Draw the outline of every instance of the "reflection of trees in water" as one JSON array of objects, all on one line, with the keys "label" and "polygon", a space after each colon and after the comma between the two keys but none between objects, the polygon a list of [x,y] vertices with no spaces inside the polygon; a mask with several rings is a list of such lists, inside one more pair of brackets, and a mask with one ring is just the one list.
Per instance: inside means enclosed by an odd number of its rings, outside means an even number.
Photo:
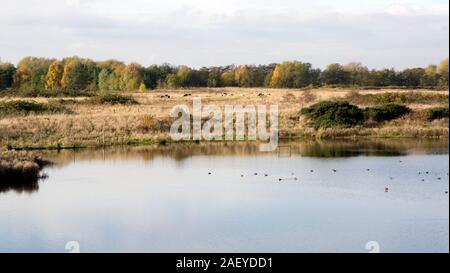
[{"label": "reflection of trees in water", "polygon": [[404,156],[410,154],[444,154],[448,153],[448,144],[447,140],[414,140],[408,139],[406,140],[338,140],[330,142],[331,141],[312,141],[307,144],[297,146],[299,149],[296,154],[311,157],[343,157],[366,156]]},{"label": "reflection of trees in water", "polygon": [[370,146],[366,143],[336,143],[332,144],[328,143],[322,143],[316,142],[316,143],[309,145],[304,146],[299,154],[303,156],[312,157],[320,157],[324,158],[337,157],[352,157],[364,155],[367,156],[403,156],[409,154],[406,150],[399,147],[389,147],[385,144],[381,143],[372,143]]},{"label": "reflection of trees in water", "polygon": [[[87,149],[52,151],[41,151],[42,156],[53,161],[56,165],[51,165],[52,168],[59,168],[71,163],[79,161],[116,160],[124,161],[129,160],[137,160],[152,161],[158,158],[170,158],[180,163],[189,158],[199,156],[278,156],[278,150],[271,153],[259,152],[259,144],[255,142],[203,142],[201,143],[178,143],[165,146],[156,146],[134,147],[127,146],[111,147],[103,149]],[[448,140],[409,140],[346,140],[324,141],[302,141],[283,143],[283,147],[289,147],[291,156],[320,157],[318,158],[335,157],[376,156],[402,156],[410,154],[448,154]],[[10,191],[33,193],[39,189],[39,178],[32,178],[21,181],[6,179],[0,183],[0,193]]]},{"label": "reflection of trees in water", "polygon": [[34,192],[38,190],[39,188],[39,178],[35,178],[19,179],[21,180],[7,179],[5,180],[0,183],[0,193],[11,191],[14,191],[18,193],[27,193],[29,194]]},{"label": "reflection of trees in water", "polygon": [[[201,143],[178,143],[165,146],[156,146],[134,147],[127,146],[111,147],[104,149],[87,149],[52,151],[41,151],[42,156],[56,163],[52,168],[58,168],[71,163],[79,161],[104,160],[137,160],[152,161],[158,158],[170,158],[180,163],[187,159],[197,156],[278,156],[278,150],[271,153],[259,152],[259,144],[255,142],[203,142]],[[406,139],[404,140],[346,140],[324,141],[302,141],[283,143],[283,147],[289,147],[290,154],[294,156],[317,157],[321,158],[332,157],[379,156],[402,156],[410,154],[448,154],[448,140],[444,139],[439,140],[414,140]],[[0,193],[4,192],[13,191],[20,193],[33,193],[39,189],[39,178],[32,177],[21,180],[9,178],[0,180]]]},{"label": "reflection of trees in water", "polygon": [[[201,143],[177,143],[166,146],[124,147],[111,147],[103,149],[88,149],[53,151],[45,152],[44,156],[60,164],[67,164],[76,161],[105,160],[138,160],[151,161],[157,158],[163,157],[171,158],[180,162],[192,157],[199,156],[258,156],[277,155],[277,151],[270,153],[259,151],[259,144],[255,142],[203,142]],[[410,154],[443,154],[448,153],[448,140],[416,140],[406,139],[404,140],[346,140],[324,141],[302,141],[283,143],[284,147],[290,147],[291,154],[309,157],[349,157],[365,155],[366,156],[402,156]]]}]

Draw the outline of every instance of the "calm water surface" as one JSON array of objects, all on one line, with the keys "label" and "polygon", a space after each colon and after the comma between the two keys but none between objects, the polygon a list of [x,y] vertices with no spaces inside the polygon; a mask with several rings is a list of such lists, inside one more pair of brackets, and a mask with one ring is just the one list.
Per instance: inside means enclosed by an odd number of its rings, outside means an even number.
[{"label": "calm water surface", "polygon": [[66,242],[77,241],[83,252],[366,252],[366,242],[378,241],[382,252],[449,252],[449,167],[448,142],[386,141],[377,142],[291,143],[276,153],[259,153],[257,145],[245,144],[176,145],[169,147],[145,147],[49,152],[45,155],[58,163],[44,170],[49,178],[25,189],[10,187],[0,190],[0,252],[66,252]]}]

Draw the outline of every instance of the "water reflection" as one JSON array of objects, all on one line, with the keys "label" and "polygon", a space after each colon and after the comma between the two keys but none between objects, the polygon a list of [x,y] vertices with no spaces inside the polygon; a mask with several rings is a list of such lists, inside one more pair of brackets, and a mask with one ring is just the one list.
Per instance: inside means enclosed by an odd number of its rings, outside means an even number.
[{"label": "water reflection", "polygon": [[282,143],[282,150],[271,153],[260,153],[257,144],[245,143],[178,144],[165,147],[113,147],[106,149],[87,149],[71,151],[46,151],[44,157],[58,163],[45,169],[49,177],[29,199],[9,188],[0,197],[0,252],[44,252],[65,251],[66,242],[77,241],[85,252],[288,252],[363,252],[368,241],[378,241],[384,252],[448,252],[448,143],[444,140],[424,141],[398,140],[394,141],[351,141]]},{"label": "water reflection", "polygon": [[[272,153],[260,152],[258,143],[231,142],[183,143],[172,144],[167,146],[120,147],[110,147],[102,149],[86,149],[51,151],[41,151],[42,156],[49,159],[55,163],[57,163],[49,168],[61,168],[67,165],[82,161],[115,160],[135,160],[152,161],[161,157],[168,157],[180,163],[191,157],[202,156],[266,156],[293,157],[298,156],[320,158],[341,158],[363,156],[403,156],[413,154],[448,154],[448,140],[415,140],[408,139],[404,140],[350,140],[289,142],[280,144],[279,150]],[[26,181],[5,181],[0,184],[0,193],[11,191],[30,194],[39,190],[39,179],[30,179]]]},{"label": "water reflection", "polygon": [[0,184],[0,194],[6,192],[13,191],[17,193],[25,193],[30,194],[36,191],[38,191],[39,187],[39,178],[29,178],[25,180],[10,180],[2,181]]},{"label": "water reflection", "polygon": [[272,153],[260,152],[258,143],[227,142],[219,143],[210,142],[197,144],[193,143],[178,143],[165,146],[125,147],[111,147],[103,149],[95,149],[63,150],[58,152],[52,151],[45,152],[45,155],[60,164],[66,164],[79,160],[86,160],[141,159],[145,161],[151,161],[159,157],[169,157],[177,161],[182,161],[194,156],[260,156],[277,154],[280,156],[302,156],[307,157],[330,158],[365,156],[403,156],[411,154],[447,154],[449,149],[448,140],[443,139],[433,140],[417,140],[408,139],[404,140],[347,140],[325,141],[312,141],[290,142],[280,144],[279,150]]}]

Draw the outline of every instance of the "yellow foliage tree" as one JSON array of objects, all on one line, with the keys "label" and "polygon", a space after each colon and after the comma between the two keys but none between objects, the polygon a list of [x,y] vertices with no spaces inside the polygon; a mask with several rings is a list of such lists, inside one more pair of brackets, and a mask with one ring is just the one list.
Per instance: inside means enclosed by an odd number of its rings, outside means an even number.
[{"label": "yellow foliage tree", "polygon": [[45,80],[45,88],[49,90],[55,90],[61,87],[61,80],[63,76],[64,71],[64,67],[61,61],[54,61],[50,66],[47,73]]},{"label": "yellow foliage tree", "polygon": [[139,91],[141,92],[145,92],[146,90],[146,85],[142,82],[139,87]]},{"label": "yellow foliage tree", "polygon": [[437,69],[439,74],[444,75],[449,73],[449,59],[447,58],[443,60],[439,65]]},{"label": "yellow foliage tree", "polygon": [[270,84],[272,87],[276,87],[280,85],[282,74],[282,70],[281,65],[277,64],[272,74],[271,81],[270,79]]},{"label": "yellow foliage tree", "polygon": [[252,78],[250,74],[250,69],[246,66],[241,66],[235,70],[235,82],[241,87],[251,87],[252,85]]},{"label": "yellow foliage tree", "polygon": [[440,76],[440,86],[446,88],[448,88],[449,84],[449,59],[447,58],[441,62],[437,68],[437,71]]}]

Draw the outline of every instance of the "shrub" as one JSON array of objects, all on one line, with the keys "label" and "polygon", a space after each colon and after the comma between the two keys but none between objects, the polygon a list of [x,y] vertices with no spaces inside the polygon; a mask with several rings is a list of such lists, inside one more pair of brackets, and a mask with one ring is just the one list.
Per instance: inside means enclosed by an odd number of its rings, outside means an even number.
[{"label": "shrub", "polygon": [[449,117],[449,108],[441,107],[434,107],[436,108],[431,108],[426,111],[427,119],[431,121],[434,120],[438,119],[447,118]]},{"label": "shrub", "polygon": [[6,96],[19,97],[29,98],[42,97],[52,98],[61,97],[91,97],[96,95],[95,91],[83,90],[84,91],[79,90],[75,90],[65,89],[61,88],[60,90],[56,90],[34,89],[11,89],[0,93],[1,97],[8,97]]},{"label": "shrub", "polygon": [[103,94],[92,98],[91,102],[98,104],[109,104],[113,105],[117,104],[128,105],[138,104],[138,103],[133,97],[129,96],[125,96],[117,94]]},{"label": "shrub", "polygon": [[395,93],[391,92],[376,94],[361,94],[356,91],[351,91],[346,95],[345,100],[355,104],[362,105],[374,105],[391,103],[404,104],[414,104],[412,103],[429,104],[433,103],[436,104],[447,104],[449,99],[448,94],[425,93],[423,92],[397,92]]},{"label": "shrub", "polygon": [[61,105],[57,103],[39,103],[32,101],[26,101],[19,100],[15,101],[0,102],[0,116],[17,115],[24,115],[34,113],[56,113],[69,112],[66,108]]},{"label": "shrub", "polygon": [[347,102],[343,101],[323,101],[301,110],[301,114],[306,116],[312,123],[316,128],[346,127],[348,127],[359,124],[363,122],[364,118],[363,110]]},{"label": "shrub", "polygon": [[367,119],[372,120],[378,122],[380,122],[392,120],[400,117],[410,112],[409,108],[403,105],[391,103],[387,103],[389,104],[378,105],[380,106],[370,107],[365,109],[366,117]]}]

